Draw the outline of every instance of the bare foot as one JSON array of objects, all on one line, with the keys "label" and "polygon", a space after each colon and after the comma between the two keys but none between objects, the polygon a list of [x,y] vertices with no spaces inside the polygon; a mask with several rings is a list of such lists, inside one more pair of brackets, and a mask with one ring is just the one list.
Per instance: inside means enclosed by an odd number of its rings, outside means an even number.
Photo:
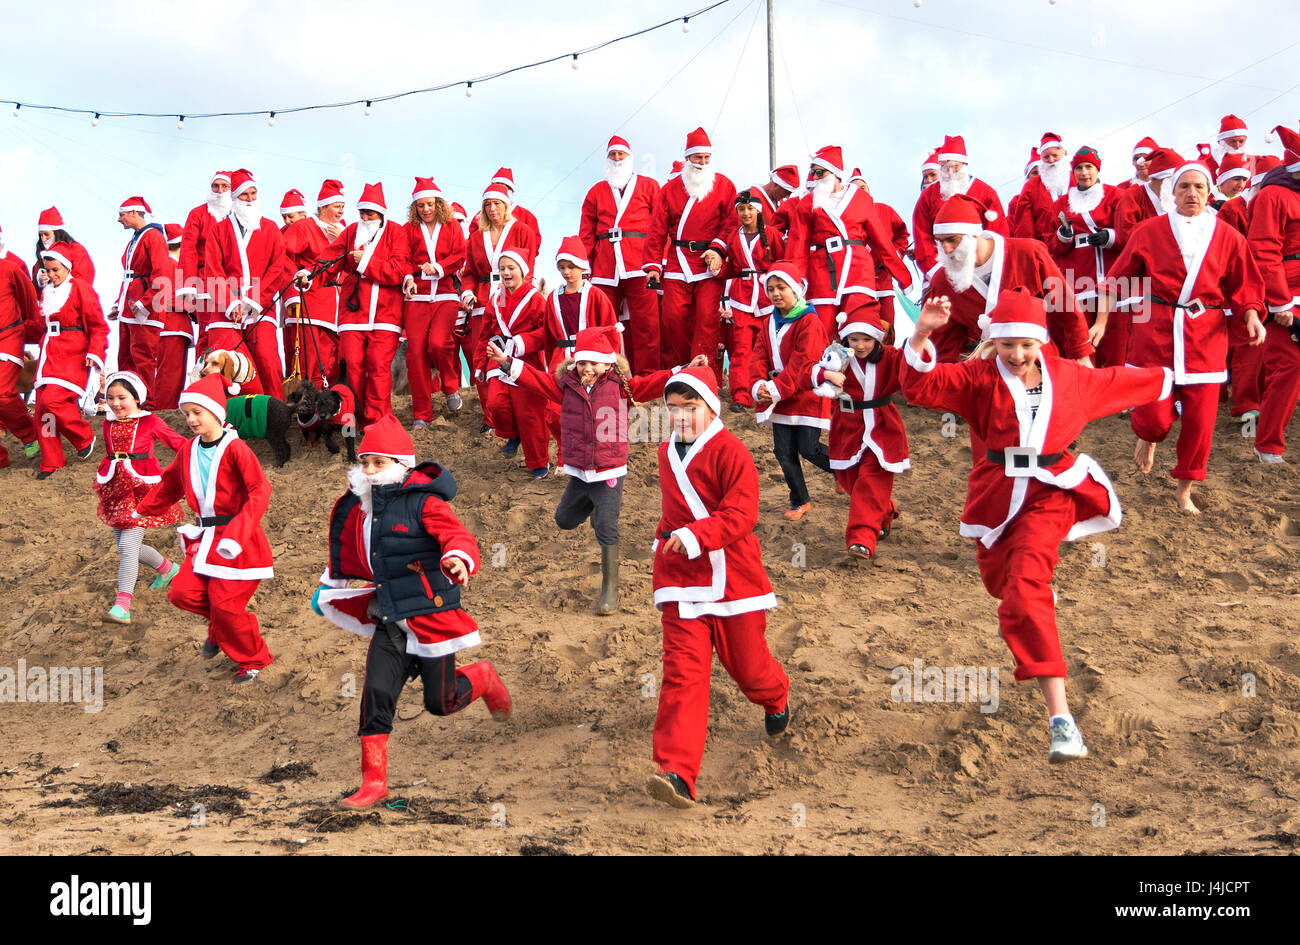
[{"label": "bare foot", "polygon": [[1135,450],[1134,459],[1136,467],[1144,474],[1149,474],[1153,467],[1157,443],[1144,441],[1139,438]]},{"label": "bare foot", "polygon": [[1179,484],[1177,492],[1177,498],[1178,504],[1181,510],[1192,514],[1200,514],[1200,509],[1192,502],[1191,494],[1192,480],[1185,480]]}]

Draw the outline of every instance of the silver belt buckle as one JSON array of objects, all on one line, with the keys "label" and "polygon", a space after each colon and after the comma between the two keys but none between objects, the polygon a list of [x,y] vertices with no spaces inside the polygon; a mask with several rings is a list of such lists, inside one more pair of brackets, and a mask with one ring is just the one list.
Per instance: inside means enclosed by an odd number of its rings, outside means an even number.
[{"label": "silver belt buckle", "polygon": [[61,331],[61,323],[57,322],[47,322],[47,335],[51,337],[56,337],[60,335]]},{"label": "silver belt buckle", "polygon": [[1003,450],[1006,476],[1014,478],[1022,478],[1033,477],[1039,467],[1038,462],[1038,453],[1033,447],[1023,447],[1015,446]]},{"label": "silver belt buckle", "polygon": [[1195,299],[1183,307],[1190,317],[1194,318],[1204,313],[1206,309],[1203,303],[1199,299]]},{"label": "silver belt buckle", "polygon": [[839,408],[841,412],[850,413],[856,412],[853,403],[853,398],[846,394],[840,394],[837,399],[839,403]]},{"label": "silver belt buckle", "polygon": [[623,237],[621,227],[615,227],[610,229],[607,235],[608,240],[612,243],[620,242]]},{"label": "silver belt buckle", "polygon": [[829,253],[839,252],[844,246],[844,240],[840,237],[832,237],[827,239],[824,245],[824,249]]},{"label": "silver belt buckle", "polygon": [[1089,247],[1089,234],[1076,234],[1074,241],[1074,246],[1076,249]]},{"label": "silver belt buckle", "polygon": [[499,272],[493,271],[490,275],[490,283],[494,285],[501,282],[501,276]]}]

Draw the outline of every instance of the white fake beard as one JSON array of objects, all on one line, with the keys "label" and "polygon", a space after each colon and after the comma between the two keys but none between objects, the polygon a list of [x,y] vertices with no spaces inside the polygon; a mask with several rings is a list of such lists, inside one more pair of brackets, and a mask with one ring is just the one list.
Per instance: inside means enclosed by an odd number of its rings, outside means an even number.
[{"label": "white fake beard", "polygon": [[40,240],[41,244],[44,249],[49,249],[54,241],[52,237],[49,239],[44,239]]},{"label": "white fake beard", "polygon": [[377,233],[382,222],[381,220],[362,220],[358,222],[354,240],[354,248],[361,249],[365,247]]},{"label": "white fake beard", "polygon": [[688,195],[698,200],[707,197],[713,188],[715,177],[715,171],[711,165],[698,166],[687,160],[682,171],[681,178]]},{"label": "white fake beard", "polygon": [[941,197],[946,200],[955,194],[964,194],[969,187],[971,180],[967,165],[962,165],[960,170],[950,175],[942,166],[938,171]]},{"label": "white fake beard", "polygon": [[813,205],[817,208],[825,208],[837,198],[834,189],[838,181],[833,175],[827,173],[820,178],[812,185],[811,190]]},{"label": "white fake beard", "polygon": [[633,158],[629,157],[619,161],[606,158],[606,181],[620,191],[630,182],[634,175]]},{"label": "white fake beard", "polygon": [[1064,194],[1070,185],[1071,169],[1068,163],[1063,159],[1051,164],[1044,162],[1040,163],[1039,177],[1051,196],[1058,197]]},{"label": "white fake beard", "polygon": [[372,513],[372,488],[379,485],[400,484],[411,470],[402,464],[395,462],[374,475],[365,474],[360,464],[350,467],[348,471],[349,490],[359,498],[365,515]]},{"label": "white fake beard", "polygon": [[1211,154],[1215,163],[1217,164],[1221,163],[1224,157],[1230,154],[1244,154],[1246,151],[1246,147],[1236,148],[1231,148],[1224,142],[1216,142],[1211,145]]},{"label": "white fake beard", "polygon": [[1099,182],[1094,184],[1086,190],[1081,190],[1077,187],[1071,187],[1068,192],[1068,204],[1072,213],[1081,214],[1095,210],[1101,204],[1104,194],[1103,186]]},{"label": "white fake beard", "polygon": [[232,200],[229,191],[219,193],[209,193],[206,203],[210,215],[218,221],[224,220],[232,211]]},{"label": "white fake beard", "polygon": [[968,234],[963,236],[959,245],[951,254],[946,253],[940,246],[936,247],[945,273],[953,289],[958,292],[964,292],[973,286],[976,264],[976,237]]},{"label": "white fake beard", "polygon": [[259,201],[232,201],[232,212],[239,224],[247,231],[259,228],[261,218]]},{"label": "white fake beard", "polygon": [[1165,178],[1160,183],[1159,203],[1163,214],[1170,214],[1176,212],[1176,206],[1174,198],[1172,182],[1170,178]]}]

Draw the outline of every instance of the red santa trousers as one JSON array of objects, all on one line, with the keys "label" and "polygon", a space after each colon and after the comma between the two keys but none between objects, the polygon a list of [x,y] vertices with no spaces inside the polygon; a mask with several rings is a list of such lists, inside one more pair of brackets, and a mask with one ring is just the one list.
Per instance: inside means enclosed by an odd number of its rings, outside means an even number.
[{"label": "red santa trousers", "polygon": [[168,335],[160,337],[157,371],[153,387],[149,388],[148,406],[153,410],[177,410],[179,396],[185,386],[187,378],[188,350],[191,344],[188,338],[177,335]]},{"label": "red santa trousers", "polygon": [[392,385],[392,365],[400,340],[397,331],[377,330],[340,331],[339,348],[340,361],[346,366],[348,384],[353,388],[358,404],[363,404],[363,424],[367,426],[376,421],[382,416],[392,413],[391,399]]},{"label": "red santa trousers", "polygon": [[[460,342],[460,347],[473,374],[475,359],[480,341],[483,324],[483,315],[475,316],[471,315],[468,320],[469,329],[466,335]],[[473,383],[478,395],[483,424],[490,427],[492,423],[489,407],[489,394],[488,385],[486,381],[473,378]]]},{"label": "red santa trousers", "polygon": [[851,497],[845,538],[846,546],[863,545],[874,554],[880,531],[888,527],[898,516],[898,510],[892,499],[894,474],[883,469],[874,453],[868,449],[858,464],[847,469],[835,470],[836,483]]},{"label": "red santa trousers", "polygon": [[447,397],[459,390],[460,373],[459,356],[453,330],[460,308],[457,302],[448,300],[434,302],[424,301],[405,301],[403,308],[403,319],[407,341],[407,362],[414,420],[433,420],[432,395],[435,389],[432,374],[438,372],[437,388]]},{"label": "red santa trousers", "polygon": [[1300,393],[1300,345],[1291,338],[1289,330],[1270,320],[1266,325],[1267,337],[1264,347],[1264,367],[1265,379],[1260,416],[1257,429],[1256,448],[1263,452],[1281,455],[1285,449],[1285,431],[1294,413]]},{"label": "red santa trousers", "polygon": [[338,381],[338,337],[336,332],[324,327],[301,322],[286,324],[282,332],[286,374],[299,376],[309,380],[318,388],[323,386],[322,367],[324,377],[333,382]]},{"label": "red santa trousers", "polygon": [[284,374],[279,358],[279,338],[274,325],[271,321],[258,322],[246,335],[244,331],[230,328],[209,328],[207,335],[208,350],[219,349],[242,352],[252,361],[257,376],[251,383],[241,385],[241,394],[263,393],[282,399]]},{"label": "red santa trousers", "polygon": [[160,329],[155,326],[136,324],[119,320],[118,369],[136,373],[150,390],[155,383],[160,335]]},{"label": "red santa trousers", "polygon": [[65,436],[77,450],[82,450],[94,441],[94,432],[82,414],[78,402],[78,395],[58,385],[46,384],[36,389],[34,424],[41,451],[40,471],[52,471],[67,465],[59,435]]},{"label": "red santa trousers", "polygon": [[1238,417],[1249,411],[1257,411],[1261,409],[1263,393],[1265,345],[1251,345],[1244,341],[1239,341],[1232,332],[1229,338],[1229,359],[1231,394],[1231,414]]},{"label": "red santa trousers", "polygon": [[719,309],[724,284],[722,279],[710,278],[691,283],[682,280],[664,279],[660,324],[660,363],[673,366],[686,364],[697,354],[706,354],[719,386],[723,378],[716,350],[720,336]]},{"label": "red santa trousers", "polygon": [[596,286],[607,296],[620,320],[626,307],[629,320],[620,322],[624,329],[623,339],[624,351],[633,374],[641,374],[660,370],[661,350],[659,300],[657,293],[646,288],[644,278],[623,279],[616,286],[602,285]]},{"label": "red santa trousers", "polygon": [[1176,444],[1176,463],[1171,473],[1172,478],[1201,481],[1206,478],[1206,470],[1211,449],[1219,398],[1220,384],[1212,383],[1175,387],[1169,398],[1134,408],[1130,416],[1131,428],[1140,439],[1158,444],[1166,438],[1179,414],[1175,406],[1176,401],[1181,404],[1181,427]]},{"label": "red santa trousers", "polygon": [[[1129,337],[1129,324],[1127,312],[1112,312],[1108,319],[1106,331],[1093,356],[1094,366],[1099,367],[1125,366]],[[1096,300],[1087,300],[1080,303],[1088,328],[1092,327],[1096,320]]]},{"label": "red santa trousers", "polygon": [[814,310],[822,322],[830,339],[838,339],[838,326],[836,319],[839,310],[837,306],[824,304],[813,306]]},{"label": "red santa trousers", "polygon": [[549,442],[551,433],[548,427],[544,401],[533,393],[493,378],[488,385],[489,420],[498,439],[520,439],[526,465],[530,470],[549,466]]},{"label": "red santa trousers", "polygon": [[753,399],[750,392],[749,373],[753,350],[758,331],[765,329],[765,322],[746,312],[731,309],[732,322],[722,324],[722,338],[728,354],[728,380],[732,402],[753,407]]},{"label": "red santa trousers", "polygon": [[17,393],[17,385],[22,366],[7,360],[0,359],[0,426],[7,430],[24,443],[29,443],[36,439],[36,430],[23,398]]},{"label": "red santa trousers", "polygon": [[746,697],[770,714],[782,712],[788,703],[789,681],[778,661],[770,654],[765,637],[766,619],[764,610],[727,617],[709,616],[692,619],[680,618],[677,603],[667,603],[662,610],[663,644],[663,673],[653,737],[653,759],[662,771],[676,773],[684,779],[694,796],[707,733],[712,655],[715,649],[724,668],[736,682]]},{"label": "red santa trousers", "polygon": [[209,622],[208,640],[217,644],[227,656],[241,668],[259,669],[270,664],[274,658],[260,635],[258,622],[247,606],[260,581],[254,580],[227,580],[196,575],[192,569],[192,556],[187,555],[168,590],[168,600],[179,608],[207,618]]},{"label": "red santa trousers", "polygon": [[982,581],[990,594],[1001,600],[998,610],[1000,632],[1016,660],[1015,679],[1020,680],[1042,676],[1065,677],[1067,672],[1055,619],[1055,602],[1051,583],[1059,556],[1059,546],[1073,525],[1075,513],[1073,502],[1067,491],[1034,481],[1030,483],[1024,507],[991,549],[977,542],[977,559]]}]

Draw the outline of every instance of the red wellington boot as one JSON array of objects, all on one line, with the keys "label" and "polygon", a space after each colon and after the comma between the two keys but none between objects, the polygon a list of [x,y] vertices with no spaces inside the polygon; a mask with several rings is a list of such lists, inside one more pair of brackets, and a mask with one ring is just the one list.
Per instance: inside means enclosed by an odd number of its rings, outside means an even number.
[{"label": "red wellington boot", "polygon": [[509,717],[511,702],[509,694],[490,661],[481,660],[463,668],[462,672],[471,683],[473,699],[482,698],[495,720],[504,721]]},{"label": "red wellington boot", "polygon": [[386,781],[388,734],[383,734],[361,736],[362,785],[357,792],[339,802],[342,807],[353,809],[363,809],[368,808],[389,796]]}]

